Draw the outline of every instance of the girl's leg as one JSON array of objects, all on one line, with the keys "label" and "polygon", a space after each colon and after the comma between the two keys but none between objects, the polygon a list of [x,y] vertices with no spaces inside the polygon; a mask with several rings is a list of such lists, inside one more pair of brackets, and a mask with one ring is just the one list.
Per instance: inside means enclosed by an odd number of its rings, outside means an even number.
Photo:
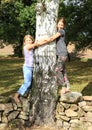
[{"label": "girl's leg", "polygon": [[68,57],[64,57],[62,56],[58,58],[57,69],[58,67],[57,71],[58,69],[57,74],[57,81],[58,81],[61,86],[62,84],[62,90],[60,90],[60,93],[65,93],[70,91],[70,85],[69,80],[68,80],[66,71],[65,66],[65,62],[67,58]]},{"label": "girl's leg", "polygon": [[18,93],[20,93],[20,95],[24,95],[25,93],[31,86],[33,74],[33,69],[34,68],[30,67],[23,66],[24,80],[24,82],[20,88],[19,87]]},{"label": "girl's leg", "polygon": [[66,88],[66,92],[69,92],[70,90],[70,83],[68,79],[66,69],[64,64],[63,73],[63,75],[65,83]]},{"label": "girl's leg", "polygon": [[58,57],[57,62],[55,69],[57,81],[60,86],[62,86],[62,90],[61,88],[59,92],[61,95],[61,93],[65,93],[65,85],[63,73],[62,74],[63,68],[63,60],[62,62],[61,57]]},{"label": "girl's leg", "polygon": [[15,95],[14,98],[16,102],[19,102],[19,97],[20,95],[24,95],[27,90],[31,87],[32,77],[33,73],[33,69],[34,68],[30,67],[23,66],[24,82],[21,87],[20,87],[18,91]]}]

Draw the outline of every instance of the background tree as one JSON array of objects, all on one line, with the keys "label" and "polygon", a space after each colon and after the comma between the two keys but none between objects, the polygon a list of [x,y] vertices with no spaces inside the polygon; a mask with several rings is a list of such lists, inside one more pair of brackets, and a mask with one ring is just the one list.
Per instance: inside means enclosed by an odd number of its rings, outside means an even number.
[{"label": "background tree", "polygon": [[[1,0],[0,7],[0,39],[6,41],[11,44],[12,42],[15,46],[15,53],[18,54],[20,53],[23,36],[27,33],[31,33],[35,38],[35,33],[36,29],[35,25],[36,21],[36,17],[35,6],[37,1],[35,0],[6,0]],[[75,43],[77,51],[78,50],[88,48],[92,48],[92,35],[91,37],[92,31],[92,14],[92,1],[90,0],[68,0],[59,0],[59,17],[64,16],[66,19],[66,29],[67,43],[69,43],[69,41],[76,41]],[[41,0],[43,1],[45,0]]]},{"label": "background tree", "polygon": [[14,45],[14,49],[15,53],[16,54],[20,56],[22,55],[22,40],[25,34],[29,33],[30,34],[34,36],[35,34],[35,20],[36,22],[35,17],[35,2],[31,1],[25,1],[27,2],[20,0],[10,0],[12,1],[3,2],[5,1],[1,2],[0,9],[0,39],[4,39],[3,40],[8,42],[9,43]]},{"label": "background tree", "polygon": [[92,23],[92,14],[91,16],[92,12],[92,1],[90,0],[80,0],[82,1],[78,0],[74,1],[75,0],[67,0],[67,4],[65,1],[65,3],[60,2],[59,11],[59,17],[63,15],[64,17],[65,15],[66,21],[66,28],[67,42],[72,41],[74,42],[75,40],[75,45],[77,50],[88,48],[91,48],[92,50],[92,25],[91,27]]}]

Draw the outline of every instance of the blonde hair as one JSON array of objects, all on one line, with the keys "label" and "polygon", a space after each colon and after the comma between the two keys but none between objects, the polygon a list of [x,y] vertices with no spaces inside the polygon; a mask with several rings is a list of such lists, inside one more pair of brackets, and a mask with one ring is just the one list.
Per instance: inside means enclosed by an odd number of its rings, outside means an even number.
[{"label": "blonde hair", "polygon": [[29,38],[33,41],[34,44],[34,38],[30,35],[25,35],[23,39],[23,44],[24,44],[26,39]]}]

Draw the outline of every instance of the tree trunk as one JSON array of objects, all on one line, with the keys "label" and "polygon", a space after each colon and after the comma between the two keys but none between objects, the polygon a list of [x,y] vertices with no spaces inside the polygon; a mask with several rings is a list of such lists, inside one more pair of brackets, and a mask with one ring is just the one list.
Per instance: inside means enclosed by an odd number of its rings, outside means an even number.
[{"label": "tree trunk", "polygon": [[[35,120],[35,124],[40,125],[45,125],[50,126],[54,124],[55,120],[55,111],[56,101],[57,89],[55,77],[53,73],[54,69],[54,66],[56,62],[56,46],[55,42],[51,42],[53,43],[47,44],[45,45],[40,47],[35,50],[35,63],[34,76],[34,80],[35,78],[33,85],[34,96],[33,100],[34,104],[32,108],[34,109],[32,109],[34,116]],[[36,7],[37,12],[36,19],[37,20],[36,25],[36,40],[40,40],[40,39],[52,36],[56,31],[57,30],[56,25],[58,14],[59,0],[43,0],[43,2],[39,1]]]}]

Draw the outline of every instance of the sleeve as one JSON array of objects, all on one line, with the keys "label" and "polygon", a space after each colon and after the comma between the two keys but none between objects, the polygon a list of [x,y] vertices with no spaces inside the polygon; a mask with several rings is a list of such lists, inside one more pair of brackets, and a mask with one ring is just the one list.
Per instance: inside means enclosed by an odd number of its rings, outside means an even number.
[{"label": "sleeve", "polygon": [[65,35],[65,31],[62,29],[61,28],[58,32],[63,36]]}]

